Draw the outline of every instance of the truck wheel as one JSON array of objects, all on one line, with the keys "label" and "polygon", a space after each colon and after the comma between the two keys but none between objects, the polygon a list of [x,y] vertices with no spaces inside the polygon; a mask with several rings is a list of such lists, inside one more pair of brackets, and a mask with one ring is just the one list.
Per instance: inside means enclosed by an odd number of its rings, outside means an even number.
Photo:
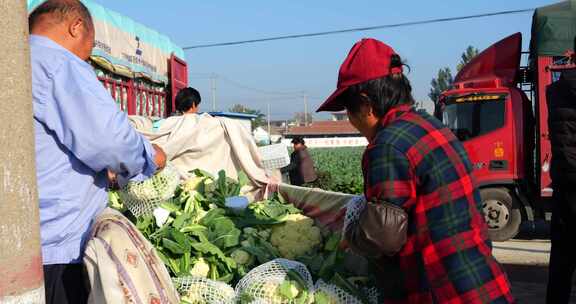
[{"label": "truck wheel", "polygon": [[488,226],[488,235],[492,241],[505,241],[511,239],[517,235],[522,219],[521,212],[517,205],[516,206],[510,193],[507,189],[499,188],[487,188],[480,190],[482,201],[482,207],[485,219]]}]

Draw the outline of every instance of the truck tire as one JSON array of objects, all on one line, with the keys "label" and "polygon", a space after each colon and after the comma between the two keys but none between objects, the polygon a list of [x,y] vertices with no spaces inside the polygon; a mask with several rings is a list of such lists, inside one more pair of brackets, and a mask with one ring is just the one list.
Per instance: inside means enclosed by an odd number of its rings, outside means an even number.
[{"label": "truck tire", "polygon": [[485,219],[488,225],[488,232],[489,238],[493,241],[505,241],[511,239],[517,235],[522,219],[521,212],[518,205],[514,203],[513,198],[508,189],[502,188],[486,188],[480,190],[482,201],[482,208]]}]

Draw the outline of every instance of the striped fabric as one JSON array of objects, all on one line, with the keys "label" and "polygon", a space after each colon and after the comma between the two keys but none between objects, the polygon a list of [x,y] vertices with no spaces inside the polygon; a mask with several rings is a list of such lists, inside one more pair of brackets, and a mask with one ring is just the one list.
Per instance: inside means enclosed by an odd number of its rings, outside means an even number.
[{"label": "striped fabric", "polygon": [[479,192],[471,176],[472,168],[463,147],[453,134],[438,121],[426,113],[417,113],[409,106],[404,105],[392,109],[384,118],[376,136],[368,146],[363,157],[363,169],[365,184],[365,196],[369,202],[387,201],[404,208],[409,216],[408,240],[401,252],[395,257],[379,261],[382,281],[390,283],[393,288],[384,288],[385,303],[513,303],[509,282],[501,267],[491,254],[491,243],[487,237],[487,228],[481,212]]},{"label": "striped fabric", "polygon": [[175,304],[180,303],[179,296],[163,263],[152,245],[138,230],[130,221],[117,211],[107,208],[96,219],[92,229],[91,236],[86,246],[84,262],[90,283],[90,292],[88,304],[110,304],[123,303],[146,304]]}]

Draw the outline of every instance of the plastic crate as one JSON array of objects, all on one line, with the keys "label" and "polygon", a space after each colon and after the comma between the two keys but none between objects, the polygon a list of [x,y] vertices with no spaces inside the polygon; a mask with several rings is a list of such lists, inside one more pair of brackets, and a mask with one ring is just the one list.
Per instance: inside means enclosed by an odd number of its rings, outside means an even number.
[{"label": "plastic crate", "polygon": [[264,146],[258,148],[261,156],[262,163],[265,169],[277,169],[282,168],[290,164],[290,157],[288,153],[288,149],[285,144],[279,143],[281,144],[276,144],[272,145]]}]

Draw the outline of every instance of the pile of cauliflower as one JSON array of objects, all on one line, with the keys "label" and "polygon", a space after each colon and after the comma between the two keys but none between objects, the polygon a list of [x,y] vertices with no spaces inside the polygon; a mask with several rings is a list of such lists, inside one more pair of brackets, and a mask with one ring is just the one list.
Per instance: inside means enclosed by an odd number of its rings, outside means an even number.
[{"label": "pile of cauliflower", "polygon": [[283,258],[290,259],[294,259],[314,250],[316,248],[322,243],[322,237],[320,228],[314,226],[314,220],[306,216],[299,214],[288,215],[284,223],[274,226],[271,233],[270,240],[271,244],[277,248]]}]

